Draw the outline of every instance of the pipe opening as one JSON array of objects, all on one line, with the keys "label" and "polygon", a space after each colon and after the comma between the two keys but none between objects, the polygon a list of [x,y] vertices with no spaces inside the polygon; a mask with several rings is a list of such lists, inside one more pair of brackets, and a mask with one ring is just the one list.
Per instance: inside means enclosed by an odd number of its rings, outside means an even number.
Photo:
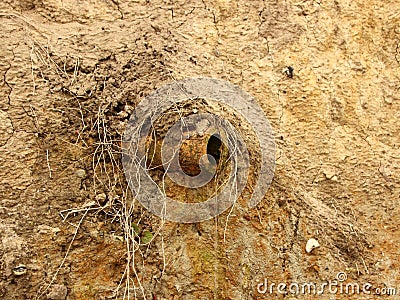
[{"label": "pipe opening", "polygon": [[222,142],[220,136],[217,134],[213,134],[209,139],[207,145],[207,154],[213,156],[217,164],[218,164],[219,160],[221,156],[221,148]]}]

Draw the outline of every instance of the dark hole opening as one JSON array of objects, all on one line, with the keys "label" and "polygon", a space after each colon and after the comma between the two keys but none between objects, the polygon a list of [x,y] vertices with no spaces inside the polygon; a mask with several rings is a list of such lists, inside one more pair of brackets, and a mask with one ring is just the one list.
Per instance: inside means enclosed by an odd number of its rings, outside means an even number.
[{"label": "dark hole opening", "polygon": [[209,138],[207,145],[207,154],[213,156],[216,161],[216,163],[218,163],[221,156],[221,148],[222,142],[219,135],[215,134]]}]

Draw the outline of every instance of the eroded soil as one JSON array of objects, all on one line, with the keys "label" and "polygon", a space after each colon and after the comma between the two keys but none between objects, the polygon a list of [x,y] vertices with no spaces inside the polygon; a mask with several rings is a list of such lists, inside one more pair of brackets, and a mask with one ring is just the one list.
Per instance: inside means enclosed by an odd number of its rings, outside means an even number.
[{"label": "eroded soil", "polygon": [[[370,283],[375,287],[400,288],[400,213],[398,204],[400,187],[400,91],[400,4],[396,1],[310,1],[166,1],[62,0],[6,1],[1,2],[0,101],[0,299],[122,299],[129,283],[131,299],[298,299],[316,299],[311,295],[260,294],[256,286],[266,278],[271,282],[301,283],[334,281],[338,272],[346,272],[349,282]],[[128,267],[122,217],[125,201],[132,201],[120,164],[120,140],[134,107],[149,93],[167,83],[187,77],[214,77],[237,84],[257,99],[275,131],[277,154],[275,178],[265,198],[255,209],[250,209],[240,201],[231,212],[196,225],[161,222],[136,203],[129,220],[138,224],[138,230],[151,232],[155,238],[148,244],[140,246],[135,256],[136,274]],[[321,299],[373,299],[386,296],[326,294]],[[304,246],[309,238],[318,239],[320,247],[307,254]],[[281,71],[293,65],[294,73],[292,79]]]}]

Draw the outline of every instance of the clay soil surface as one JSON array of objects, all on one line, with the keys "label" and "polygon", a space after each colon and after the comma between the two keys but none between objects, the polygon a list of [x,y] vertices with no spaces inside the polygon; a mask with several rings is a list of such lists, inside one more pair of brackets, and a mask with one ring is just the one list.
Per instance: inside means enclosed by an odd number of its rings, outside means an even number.
[{"label": "clay soil surface", "polygon": [[[0,7],[0,299],[306,299],[316,299],[316,295],[258,291],[261,283],[323,283],[337,280],[338,273],[343,283],[371,284],[370,294],[322,293],[321,299],[399,299],[400,286],[400,3],[396,0],[312,0],[216,1],[66,0],[3,0]],[[273,127],[277,149],[275,177],[262,202],[254,210],[247,207],[243,198],[230,210],[216,218],[197,224],[163,222],[132,199],[121,166],[121,138],[133,109],[147,94],[168,83],[191,77],[210,77],[226,80],[241,87],[257,100]],[[308,254],[304,248],[311,237],[321,245]],[[282,72],[288,65],[294,68],[293,77]],[[133,232],[134,244],[130,245],[126,235]],[[378,295],[393,292],[398,295]]]}]

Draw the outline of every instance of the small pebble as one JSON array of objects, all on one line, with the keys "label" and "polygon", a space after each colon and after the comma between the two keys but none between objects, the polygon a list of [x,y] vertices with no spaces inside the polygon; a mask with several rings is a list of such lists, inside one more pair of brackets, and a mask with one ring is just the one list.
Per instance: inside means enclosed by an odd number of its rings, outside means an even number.
[{"label": "small pebble", "polygon": [[287,75],[287,77],[292,78],[293,78],[294,68],[292,66],[288,66],[282,70],[283,73]]},{"label": "small pebble", "polygon": [[83,169],[78,169],[75,173],[76,176],[83,179],[84,178],[86,177],[86,171]]},{"label": "small pebble", "polygon": [[312,238],[308,240],[306,246],[306,252],[309,253],[314,249],[319,247],[320,245],[318,241],[316,239]]},{"label": "small pebble", "polygon": [[107,198],[107,195],[104,193],[99,193],[101,194],[97,194],[95,197],[96,201],[98,201],[100,203],[104,203]]},{"label": "small pebble", "polygon": [[27,271],[27,267],[25,265],[21,264],[19,265],[13,269],[13,271],[14,275],[19,276],[24,275]]}]

